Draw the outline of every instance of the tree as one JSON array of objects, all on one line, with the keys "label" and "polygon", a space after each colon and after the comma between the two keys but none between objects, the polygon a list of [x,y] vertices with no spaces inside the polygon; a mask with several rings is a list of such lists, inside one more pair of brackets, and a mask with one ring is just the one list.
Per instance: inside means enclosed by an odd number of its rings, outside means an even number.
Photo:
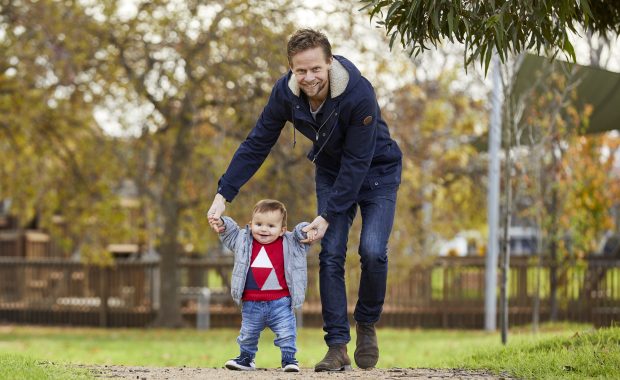
[{"label": "tree", "polygon": [[571,255],[578,258],[583,258],[597,251],[600,240],[606,231],[614,231],[613,219],[610,213],[615,200],[620,199],[617,180],[613,174],[615,161],[620,147],[620,139],[611,135],[602,134],[589,136],[579,136],[570,140],[568,151],[563,160],[566,175],[563,180],[566,184],[566,211],[560,220],[560,225],[571,235]]},{"label": "tree", "polygon": [[[17,218],[19,228],[26,227],[32,219],[41,227],[57,232],[52,219],[60,214],[71,221],[63,231],[66,252],[97,252],[97,261],[106,260],[105,255],[101,255],[110,240],[122,240],[127,231],[113,227],[118,219],[118,200],[113,193],[117,178],[115,173],[118,166],[113,153],[113,145],[96,126],[92,114],[95,95],[84,96],[89,82],[77,74],[81,71],[88,71],[91,67],[86,54],[68,59],[70,51],[80,49],[93,51],[88,39],[76,39],[57,30],[64,13],[56,7],[41,15],[41,8],[26,8],[4,0],[0,8],[0,113],[0,156],[3,164],[0,170],[0,199],[11,199],[10,213]],[[27,22],[35,19],[46,20],[47,22]],[[81,23],[73,25],[78,31]]]},{"label": "tree", "polygon": [[[283,49],[285,37],[292,29],[291,23],[283,22],[287,1],[266,5],[259,2],[231,1],[203,5],[199,2],[174,3],[162,2],[142,2],[127,21],[114,16],[107,21],[103,42],[110,52],[111,62],[120,69],[120,81],[112,82],[111,88],[120,88],[125,98],[153,111],[136,141],[136,154],[147,159],[137,160],[133,173],[142,191],[158,216],[153,222],[161,256],[160,268],[162,276],[160,310],[156,325],[177,326],[182,324],[177,293],[180,282],[178,264],[184,241],[193,231],[209,231],[204,213],[210,192],[223,168],[215,165],[213,157],[226,152],[199,153],[209,149],[204,145],[232,138],[238,143],[253,124],[264,98],[277,75],[285,71]],[[115,7],[106,11],[115,15]],[[207,141],[210,135],[216,141]],[[271,57],[279,57],[275,63]]]},{"label": "tree", "polygon": [[[393,128],[392,133],[404,152],[403,165],[403,180],[399,191],[400,211],[397,215],[396,231],[402,228],[402,233],[407,236],[407,244],[412,251],[423,256],[431,255],[432,244],[435,236],[451,237],[463,229],[481,229],[485,221],[479,210],[484,204],[484,190],[476,179],[484,175],[484,165],[477,159],[478,153],[473,144],[481,130],[486,115],[481,102],[469,97],[465,90],[456,90],[451,88],[458,76],[456,71],[441,72],[438,78],[421,80],[416,83],[410,83],[393,91],[392,100],[384,115]],[[419,243],[421,247],[412,250]]]},{"label": "tree", "polygon": [[[144,209],[145,224],[161,256],[161,299],[157,325],[178,326],[182,324],[177,292],[180,283],[178,261],[185,244],[208,241],[217,245],[217,237],[210,233],[204,213],[231,151],[253,125],[272,84],[286,69],[285,40],[294,27],[286,16],[290,9],[287,0],[266,4],[259,1],[184,2],[154,1],[131,3],[98,1],[87,3],[70,1],[59,4],[55,1],[21,2],[5,0],[2,4],[2,22],[19,63],[28,50],[30,67],[19,68],[18,72],[44,79],[28,81],[36,88],[45,84],[45,78],[56,78],[44,90],[50,94],[60,93],[74,101],[58,119],[67,121],[80,115],[89,120],[71,124],[75,128],[67,131],[67,144],[91,155],[74,158],[80,164],[90,162],[107,175],[117,172],[118,182],[127,177],[137,183]],[[119,126],[126,126],[126,137],[113,139],[105,136],[92,120],[95,109],[108,109]],[[112,147],[116,158],[124,164],[120,167],[106,167],[114,162],[109,155],[96,156],[104,146]],[[60,133],[59,123],[32,132],[38,136]],[[84,136],[90,127],[98,139],[87,145]],[[286,171],[277,169],[273,183],[283,182]],[[298,157],[290,158],[281,155],[280,165],[294,164]],[[114,213],[113,206],[103,209],[91,207],[91,211]],[[101,187],[112,195],[115,186],[112,182]],[[104,234],[88,229],[88,236],[104,238]],[[235,209],[247,212],[243,198]],[[88,213],[87,201],[82,211]],[[73,202],[68,207],[77,211]],[[247,196],[247,203],[256,201]]]},{"label": "tree", "polygon": [[569,33],[577,33],[578,27],[604,35],[609,31],[620,32],[620,3],[600,0],[584,0],[579,2],[546,0],[533,2],[524,0],[512,1],[455,1],[445,0],[429,1],[407,0],[402,1],[390,0],[361,0],[366,6],[371,18],[379,18],[379,23],[390,37],[390,47],[397,40],[414,55],[418,55],[431,45],[435,47],[444,40],[465,44],[465,66],[477,59],[488,69],[493,50],[496,50],[503,62],[507,58],[509,53],[516,54],[532,49],[538,52],[549,50],[555,53],[562,52],[575,60],[575,53],[569,38]]}]

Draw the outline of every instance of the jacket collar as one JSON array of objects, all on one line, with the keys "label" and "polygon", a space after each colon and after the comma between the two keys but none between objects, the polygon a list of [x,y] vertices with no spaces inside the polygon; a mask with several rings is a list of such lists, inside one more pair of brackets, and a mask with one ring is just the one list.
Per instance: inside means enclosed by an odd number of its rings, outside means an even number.
[{"label": "jacket collar", "polygon": [[[349,74],[345,67],[336,59],[334,57],[331,69],[329,73],[330,89],[331,98],[335,98],[343,93],[344,93],[349,81]],[[300,88],[293,74],[291,76],[288,82],[288,86],[294,95],[298,97],[300,96]]]}]

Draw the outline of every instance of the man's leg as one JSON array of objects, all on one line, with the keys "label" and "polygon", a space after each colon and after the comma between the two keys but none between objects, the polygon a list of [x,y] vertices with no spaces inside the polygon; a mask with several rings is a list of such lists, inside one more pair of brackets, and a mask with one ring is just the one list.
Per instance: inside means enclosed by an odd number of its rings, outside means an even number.
[{"label": "man's leg", "polygon": [[377,340],[374,325],[380,318],[386,292],[386,288],[388,265],[387,246],[394,219],[396,199],[396,188],[393,192],[363,199],[359,204],[362,217],[362,227],[359,251],[361,263],[361,275],[357,302],[354,317],[357,323],[356,328],[357,336],[355,353],[354,357],[357,365],[361,368],[371,368],[375,366],[378,360],[379,353]]},{"label": "man's leg", "polygon": [[347,311],[347,301],[345,281],[345,263],[349,229],[355,213],[356,204],[347,215],[341,215],[333,217],[324,237],[321,242],[321,251],[319,255],[319,272],[320,290],[325,336],[325,340],[328,346],[335,344],[347,344],[350,340],[350,335]]},{"label": "man's leg", "polygon": [[[344,370],[350,368],[350,360],[346,352],[346,345],[350,340],[350,327],[348,321],[346,291],[344,273],[344,268],[349,230],[357,209],[357,205],[353,205],[346,214],[335,215],[331,218],[329,227],[321,241],[321,251],[319,255],[320,272],[319,270],[320,291],[326,344],[330,347],[324,359],[315,366],[316,371]],[[333,179],[317,170],[316,184],[318,209],[319,214],[326,209],[333,183]]]},{"label": "man's leg", "polygon": [[359,252],[361,263],[361,273],[358,297],[354,317],[356,321],[364,323],[374,323],[379,320],[383,305],[386,292],[386,285],[388,266],[387,246],[394,220],[396,200],[396,191],[392,194],[379,196],[364,200],[360,204],[360,210],[362,218],[362,227],[360,241]]}]

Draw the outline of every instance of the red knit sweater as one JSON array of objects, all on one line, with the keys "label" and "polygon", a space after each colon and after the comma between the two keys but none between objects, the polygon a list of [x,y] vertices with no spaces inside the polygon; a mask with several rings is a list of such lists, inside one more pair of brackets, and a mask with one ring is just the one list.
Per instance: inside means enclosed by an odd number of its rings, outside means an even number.
[{"label": "red knit sweater", "polygon": [[252,253],[244,291],[242,296],[242,300],[247,301],[269,301],[278,299],[290,295],[285,279],[285,275],[283,253],[283,240],[281,236],[273,242],[264,245],[253,239],[252,248]]}]

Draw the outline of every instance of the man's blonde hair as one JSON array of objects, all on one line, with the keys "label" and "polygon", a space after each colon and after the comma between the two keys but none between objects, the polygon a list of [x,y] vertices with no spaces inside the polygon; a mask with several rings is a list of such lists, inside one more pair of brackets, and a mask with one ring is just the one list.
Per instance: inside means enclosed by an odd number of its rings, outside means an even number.
[{"label": "man's blonde hair", "polygon": [[327,37],[322,33],[313,29],[306,28],[297,30],[290,38],[287,44],[287,56],[290,66],[292,63],[292,57],[298,53],[313,48],[320,47],[324,54],[326,61],[332,57],[331,45]]},{"label": "man's blonde hair", "polygon": [[263,213],[275,211],[279,211],[282,215],[282,226],[285,227],[287,226],[287,211],[285,205],[281,202],[277,200],[269,199],[263,199],[256,203],[254,207],[252,215],[259,213]]}]

